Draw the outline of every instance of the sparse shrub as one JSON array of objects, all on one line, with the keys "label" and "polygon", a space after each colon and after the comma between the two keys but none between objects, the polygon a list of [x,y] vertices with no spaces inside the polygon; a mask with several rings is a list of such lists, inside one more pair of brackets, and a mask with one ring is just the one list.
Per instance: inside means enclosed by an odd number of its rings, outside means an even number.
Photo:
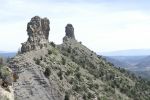
[{"label": "sparse shrub", "polygon": [[108,100],[107,97],[103,96],[99,98],[101,99],[99,100]]},{"label": "sparse shrub", "polygon": [[114,66],[114,64],[109,62],[107,62],[110,66]]},{"label": "sparse shrub", "polygon": [[75,74],[78,79],[80,80],[81,78],[81,74],[82,73],[78,72]]},{"label": "sparse shrub", "polygon": [[52,51],[50,50],[48,50],[48,54],[51,55],[52,53]]},{"label": "sparse shrub", "polygon": [[67,50],[68,53],[71,53],[71,48],[70,46]]},{"label": "sparse shrub", "polygon": [[56,45],[54,42],[53,42],[50,42],[51,46],[53,46],[55,49]]},{"label": "sparse shrub", "polygon": [[62,64],[65,65],[66,64],[66,60],[63,56],[62,58]]},{"label": "sparse shrub", "polygon": [[71,58],[74,63],[76,60],[74,56],[72,55],[71,54]]},{"label": "sparse shrub", "polygon": [[68,57],[70,55],[66,52],[62,52],[63,55]]},{"label": "sparse shrub", "polygon": [[98,83],[94,83],[94,88],[97,89],[99,88],[99,84]]},{"label": "sparse shrub", "polygon": [[86,84],[83,84],[82,87],[81,87],[84,92],[88,92],[88,88]]},{"label": "sparse shrub", "polygon": [[13,78],[12,73],[11,73],[9,68],[5,66],[3,66],[0,70],[0,78],[2,78],[3,82],[3,86],[6,87],[9,85],[12,85],[13,81]]},{"label": "sparse shrub", "polygon": [[16,82],[17,80],[18,78],[19,80],[19,77],[17,73],[13,73],[13,81]]},{"label": "sparse shrub", "polygon": [[59,54],[58,53],[56,49],[52,49],[52,53],[55,55]]},{"label": "sparse shrub", "polygon": [[61,81],[63,78],[63,73],[61,69],[60,70],[57,74],[59,77]]},{"label": "sparse shrub", "polygon": [[71,78],[69,81],[70,84],[73,84],[74,82],[74,78]]},{"label": "sparse shrub", "polygon": [[84,100],[88,100],[88,98],[86,94],[83,94],[83,98]]},{"label": "sparse shrub", "polygon": [[123,68],[119,68],[119,69],[121,73],[125,73],[126,70]]},{"label": "sparse shrub", "polygon": [[86,68],[86,62],[82,59],[81,61],[80,59],[80,63],[82,68]]},{"label": "sparse shrub", "polygon": [[102,100],[98,95],[97,100]]},{"label": "sparse shrub", "polygon": [[94,83],[93,82],[89,82],[88,85],[90,90],[91,88],[91,90],[94,89]]},{"label": "sparse shrub", "polygon": [[67,91],[65,94],[64,100],[70,100],[70,95]]},{"label": "sparse shrub", "polygon": [[80,67],[77,67],[76,70],[77,73],[80,69]]},{"label": "sparse shrub", "polygon": [[81,93],[81,89],[79,85],[78,84],[74,84],[72,88],[73,88],[74,91],[79,92],[80,91]]},{"label": "sparse shrub", "polygon": [[67,72],[65,74],[68,76],[72,73],[71,70],[67,70]]},{"label": "sparse shrub", "polygon": [[47,77],[49,77],[51,73],[50,67],[49,69],[48,66],[45,70],[44,75]]},{"label": "sparse shrub", "polygon": [[112,93],[116,92],[115,91],[115,89],[110,87],[111,86],[105,86],[104,89],[104,91]]},{"label": "sparse shrub", "polygon": [[94,98],[94,94],[93,94],[90,92],[88,92],[88,97],[89,99]]},{"label": "sparse shrub", "polygon": [[35,64],[40,65],[40,59],[36,58],[38,59],[34,58],[33,60],[35,61]]},{"label": "sparse shrub", "polygon": [[101,55],[97,55],[98,58],[101,59],[102,59],[102,56]]},{"label": "sparse shrub", "polygon": [[43,60],[43,58],[44,57],[40,56],[40,60]]}]

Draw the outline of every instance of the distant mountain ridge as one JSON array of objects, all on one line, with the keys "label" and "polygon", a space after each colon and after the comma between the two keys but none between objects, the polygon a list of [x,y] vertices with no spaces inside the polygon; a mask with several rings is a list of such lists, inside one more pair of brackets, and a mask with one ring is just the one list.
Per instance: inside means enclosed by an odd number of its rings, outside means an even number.
[{"label": "distant mountain ridge", "polygon": [[14,57],[16,54],[16,52],[10,52],[0,51],[0,57],[4,57],[5,58],[10,57]]},{"label": "distant mountain ridge", "polygon": [[150,55],[150,49],[130,49],[128,50],[123,50],[108,52],[99,52],[98,54],[106,56],[145,56]]},{"label": "distant mountain ridge", "polygon": [[150,79],[149,76],[150,78],[150,56],[106,56],[106,58],[105,56],[106,60],[112,63],[116,66],[122,68],[124,68],[137,74],[138,75],[143,77],[144,78]]},{"label": "distant mountain ridge", "polygon": [[126,62],[124,62],[120,60],[119,60],[116,58],[114,58],[110,56],[111,57],[105,57],[107,61],[112,63],[117,67],[119,67],[127,69],[134,66],[132,66],[132,65]]}]

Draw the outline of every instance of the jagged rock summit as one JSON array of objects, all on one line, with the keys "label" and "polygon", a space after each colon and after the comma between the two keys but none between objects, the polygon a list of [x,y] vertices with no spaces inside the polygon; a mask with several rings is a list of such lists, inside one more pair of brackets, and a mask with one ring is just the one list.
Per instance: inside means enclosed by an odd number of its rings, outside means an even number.
[{"label": "jagged rock summit", "polygon": [[50,28],[49,26],[50,22],[47,18],[43,18],[43,19],[38,16],[34,16],[36,17],[31,18],[31,20],[27,25],[27,33],[29,37],[28,38],[27,42],[23,43],[22,42],[21,52],[23,53],[28,51],[40,49],[44,47],[47,47],[49,34]]}]

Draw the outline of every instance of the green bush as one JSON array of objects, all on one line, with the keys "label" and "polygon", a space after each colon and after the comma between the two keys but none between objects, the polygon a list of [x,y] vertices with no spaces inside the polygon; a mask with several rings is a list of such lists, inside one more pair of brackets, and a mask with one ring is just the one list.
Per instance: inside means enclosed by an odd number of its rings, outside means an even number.
[{"label": "green bush", "polygon": [[71,70],[67,70],[65,74],[66,75],[68,76],[74,72],[70,69]]},{"label": "green bush", "polygon": [[61,69],[60,70],[57,74],[59,77],[61,81],[63,78],[63,73]]},{"label": "green bush", "polygon": [[67,50],[68,53],[71,53],[71,48],[70,46]]},{"label": "green bush", "polygon": [[70,96],[68,92],[67,93],[66,91],[64,100],[70,100]]},{"label": "green bush", "polygon": [[78,79],[80,80],[81,78],[81,74],[82,73],[78,72],[75,74]]},{"label": "green bush", "polygon": [[5,86],[12,85],[13,81],[13,79],[12,74],[8,68],[9,67],[4,66],[2,68],[1,66],[0,73],[0,78],[4,81],[5,85]]},{"label": "green bush", "polygon": [[35,64],[40,65],[40,61],[41,63],[40,59],[36,58],[38,59],[34,58],[33,60],[35,61]]},{"label": "green bush", "polygon": [[46,68],[44,74],[46,77],[49,77],[51,73],[51,72],[50,68]]},{"label": "green bush", "polygon": [[88,100],[88,96],[85,94],[83,94],[83,100]]},{"label": "green bush", "polygon": [[66,64],[66,60],[63,56],[62,58],[62,64],[65,65]]},{"label": "green bush", "polygon": [[55,48],[56,46],[57,45],[53,42],[49,42],[51,43],[49,44]]},{"label": "green bush", "polygon": [[50,50],[48,50],[48,54],[51,55],[52,53],[52,51]]},{"label": "green bush", "polygon": [[90,92],[88,92],[88,97],[89,99],[94,98],[94,94],[93,94]]}]

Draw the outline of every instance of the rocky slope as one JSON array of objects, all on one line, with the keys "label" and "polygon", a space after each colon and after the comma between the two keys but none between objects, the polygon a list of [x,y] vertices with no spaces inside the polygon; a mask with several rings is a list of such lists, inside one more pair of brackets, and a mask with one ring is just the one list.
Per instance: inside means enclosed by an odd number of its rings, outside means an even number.
[{"label": "rocky slope", "polygon": [[27,30],[29,37],[27,42],[23,43],[21,50],[22,53],[13,58],[9,63],[11,68],[15,74],[20,77],[15,81],[13,86],[14,90],[14,94],[15,100],[150,100],[150,86],[148,82],[144,80],[137,78],[133,75],[123,69],[119,69],[114,67],[111,63],[107,62],[95,53],[77,41],[74,34],[74,30],[73,25],[69,24],[65,27],[66,34],[61,45],[57,45],[52,42],[48,42],[48,36],[50,28],[49,27],[49,20],[46,18],[42,19],[35,15],[27,25]]}]

